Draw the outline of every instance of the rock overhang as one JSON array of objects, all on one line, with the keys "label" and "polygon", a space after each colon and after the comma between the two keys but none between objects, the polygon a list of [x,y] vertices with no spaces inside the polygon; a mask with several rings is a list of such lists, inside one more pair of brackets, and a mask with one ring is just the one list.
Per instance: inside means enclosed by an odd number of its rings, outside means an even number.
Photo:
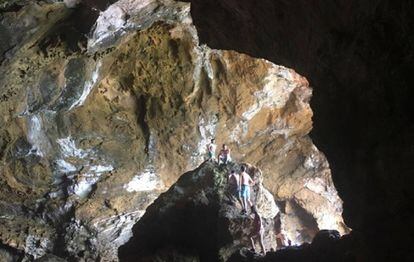
[{"label": "rock overhang", "polygon": [[[100,232],[108,219],[118,225],[97,244],[98,252],[106,252],[111,241],[121,244],[126,238],[123,232],[139,219],[146,207],[164,190],[174,183],[183,172],[197,166],[203,159],[208,141],[215,136],[219,143],[228,142],[236,159],[243,159],[261,166],[264,171],[264,180],[273,195],[280,201],[297,204],[323,227],[327,226],[346,231],[341,215],[341,201],[332,185],[328,162],[307,136],[312,127],[312,111],[309,105],[311,90],[306,80],[291,69],[231,51],[214,50],[199,44],[196,30],[191,21],[189,4],[170,1],[119,1],[102,13],[85,52],[67,54],[58,46],[51,47],[47,52],[60,54],[48,57],[42,66],[27,69],[36,72],[57,71],[56,85],[63,91],[51,99],[36,99],[36,108],[26,115],[28,129],[17,132],[13,124],[5,131],[16,137],[23,137],[34,148],[29,155],[38,155],[41,159],[40,164],[51,169],[37,171],[54,181],[54,186],[43,185],[42,190],[48,191],[52,201],[43,199],[54,213],[52,202],[61,200],[66,210],[75,209],[74,215],[82,224],[67,221],[74,230],[85,224],[89,231]],[[307,228],[300,219],[285,231],[297,244],[305,240],[302,236],[297,239],[297,228],[302,230]],[[30,90],[41,88],[31,76],[22,76],[23,83],[30,83]],[[77,77],[85,80],[80,83],[73,82],[73,92],[68,92],[70,80]],[[42,55],[23,50],[32,60],[43,59]],[[295,209],[289,209],[285,221],[299,216]],[[12,169],[7,177],[9,183],[19,169]],[[85,67],[70,66],[80,59]],[[22,107],[31,101],[14,100]],[[35,172],[16,174],[23,178]],[[22,85],[6,78],[10,85]],[[64,74],[56,66],[63,63]],[[123,239],[112,238],[119,233]],[[329,217],[322,215],[329,209]],[[128,223],[120,222],[129,217]]]}]

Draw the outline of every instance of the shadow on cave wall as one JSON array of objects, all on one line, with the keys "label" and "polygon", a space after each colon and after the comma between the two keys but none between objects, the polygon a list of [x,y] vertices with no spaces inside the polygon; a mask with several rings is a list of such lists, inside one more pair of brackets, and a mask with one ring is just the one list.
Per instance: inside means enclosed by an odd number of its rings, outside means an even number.
[{"label": "shadow on cave wall", "polygon": [[414,168],[410,163],[414,156],[413,140],[414,136],[413,105],[412,101],[414,81],[411,75],[414,70],[414,2],[407,0],[398,1],[386,0],[313,1],[267,0],[256,1],[250,0],[192,0],[192,16],[199,33],[201,42],[218,49],[231,49],[267,59],[278,64],[290,67],[307,77],[314,88],[314,95],[311,103],[314,111],[314,129],[311,135],[316,144],[328,156],[335,184],[344,202],[344,216],[348,225],[361,233],[373,253],[386,260],[398,259],[402,261],[413,252],[411,246],[413,223],[411,216],[414,212],[411,204],[414,200],[412,190]]}]

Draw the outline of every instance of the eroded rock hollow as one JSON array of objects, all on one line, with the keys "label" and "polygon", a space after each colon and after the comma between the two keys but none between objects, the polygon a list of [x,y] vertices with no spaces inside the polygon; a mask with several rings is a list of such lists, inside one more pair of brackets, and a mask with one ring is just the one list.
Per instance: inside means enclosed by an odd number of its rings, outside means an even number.
[{"label": "eroded rock hollow", "polygon": [[[118,259],[117,250],[130,239],[132,226],[138,222],[149,205],[180,178],[182,173],[196,168],[204,161],[208,144],[214,136],[218,145],[229,144],[234,162],[248,162],[260,168],[263,183],[280,209],[281,229],[292,245],[310,242],[319,229],[336,229],[342,234],[348,231],[342,220],[342,203],[332,182],[328,161],[312,142],[308,135],[312,128],[312,111],[309,105],[312,93],[307,80],[292,69],[230,50],[217,50],[200,44],[190,13],[190,4],[168,0],[122,1],[63,1],[18,2],[5,6],[1,14],[0,121],[0,213],[0,250],[8,257],[24,257],[31,260],[47,256],[55,256],[72,261],[84,260],[113,261]],[[158,216],[152,208],[150,216]]]}]

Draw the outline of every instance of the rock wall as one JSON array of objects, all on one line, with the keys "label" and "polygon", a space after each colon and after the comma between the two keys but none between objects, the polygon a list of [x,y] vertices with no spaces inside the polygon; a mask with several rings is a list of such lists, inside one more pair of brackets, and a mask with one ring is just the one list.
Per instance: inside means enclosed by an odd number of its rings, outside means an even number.
[{"label": "rock wall", "polygon": [[282,231],[295,244],[310,241],[318,229],[336,229],[343,233],[348,231],[342,220],[342,204],[333,185],[327,159],[313,144],[308,134],[312,128],[312,112],[309,103],[312,92],[306,79],[291,69],[232,51],[218,50],[199,44],[197,32],[192,23],[189,4],[175,1],[141,1],[123,0],[110,5],[104,12],[96,13],[97,1],[88,1],[70,9],[63,3],[41,2],[31,3],[3,12],[0,27],[1,42],[0,93],[0,153],[1,161],[0,178],[1,242],[34,258],[50,253],[74,260],[88,259],[105,261],[116,259],[116,249],[131,237],[131,228],[143,215],[148,205],[177,180],[184,171],[196,168],[205,158],[207,142],[214,136],[219,144],[228,143],[234,160],[250,162],[261,168],[265,184],[282,209]]},{"label": "rock wall", "polygon": [[202,42],[216,49],[232,49],[293,68],[306,77],[315,89],[311,104],[314,114],[314,128],[311,135],[315,143],[328,157],[333,173],[333,179],[344,203],[344,216],[348,225],[361,234],[373,260],[403,261],[410,260],[414,255],[410,244],[412,240],[412,201],[413,167],[411,163],[414,153],[412,149],[413,129],[412,77],[414,48],[412,39],[414,10],[412,1],[373,0],[355,1],[306,1],[270,0],[258,1],[240,0],[208,1],[192,0],[192,16]]},{"label": "rock wall", "polygon": [[256,204],[258,213],[262,216],[264,231],[264,244],[267,249],[276,249],[274,217],[280,212],[271,194],[262,184],[263,178],[260,169],[247,164],[234,164],[226,166],[211,162],[205,162],[199,167],[182,175],[174,185],[166,192],[162,194],[153,204],[149,206],[146,213],[142,218],[133,228],[133,237],[124,245],[120,247],[119,252],[120,261],[170,261],[173,256],[180,257],[177,261],[191,260],[198,261],[227,261],[234,252],[242,247],[251,246],[249,236],[252,229],[253,215],[240,214],[242,209],[240,203],[229,196],[227,177],[232,169],[239,170],[241,165],[248,165],[247,172],[256,183],[251,189],[251,199]]}]

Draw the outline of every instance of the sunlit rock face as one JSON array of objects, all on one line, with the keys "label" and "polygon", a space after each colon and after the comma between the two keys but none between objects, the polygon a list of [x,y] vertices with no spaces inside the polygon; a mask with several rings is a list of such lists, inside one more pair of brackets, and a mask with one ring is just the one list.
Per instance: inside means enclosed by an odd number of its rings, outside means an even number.
[{"label": "sunlit rock face", "polygon": [[[414,168],[412,162],[414,151],[411,142],[414,138],[413,104],[414,88],[413,68],[414,44],[412,37],[414,33],[414,14],[413,1],[373,0],[326,1],[322,0],[309,1],[271,0],[254,1],[250,0],[191,0],[193,21],[197,28],[201,42],[218,49],[231,49],[293,68],[308,79],[314,90],[311,105],[314,112],[314,123],[311,135],[314,142],[328,157],[335,185],[344,203],[344,216],[346,223],[361,235],[369,250],[369,258],[374,260],[409,261],[414,257],[414,251],[411,245],[414,225],[412,205],[414,194],[412,189]],[[397,248],[394,243],[400,243]]]},{"label": "sunlit rock face", "polygon": [[263,182],[272,194],[281,209],[282,231],[293,245],[310,241],[318,229],[336,229],[343,233],[347,230],[342,221],[342,204],[332,183],[328,162],[307,135],[312,128],[312,111],[308,103],[312,93],[307,81],[293,70],[242,54],[231,51],[215,50],[199,44],[196,30],[192,23],[189,4],[172,1],[124,1],[116,2],[99,15],[84,5],[78,5],[77,9],[68,9],[64,3],[27,4],[16,11],[5,12],[0,29],[1,39],[10,38],[9,42],[2,42],[0,92],[0,153],[1,161],[0,178],[1,242],[34,258],[50,253],[73,259],[116,260],[116,249],[132,236],[131,228],[143,215],[147,206],[169,187],[186,171],[196,168],[204,160],[208,143],[214,136],[219,146],[225,142],[231,147],[233,160],[252,163],[262,170]]}]

